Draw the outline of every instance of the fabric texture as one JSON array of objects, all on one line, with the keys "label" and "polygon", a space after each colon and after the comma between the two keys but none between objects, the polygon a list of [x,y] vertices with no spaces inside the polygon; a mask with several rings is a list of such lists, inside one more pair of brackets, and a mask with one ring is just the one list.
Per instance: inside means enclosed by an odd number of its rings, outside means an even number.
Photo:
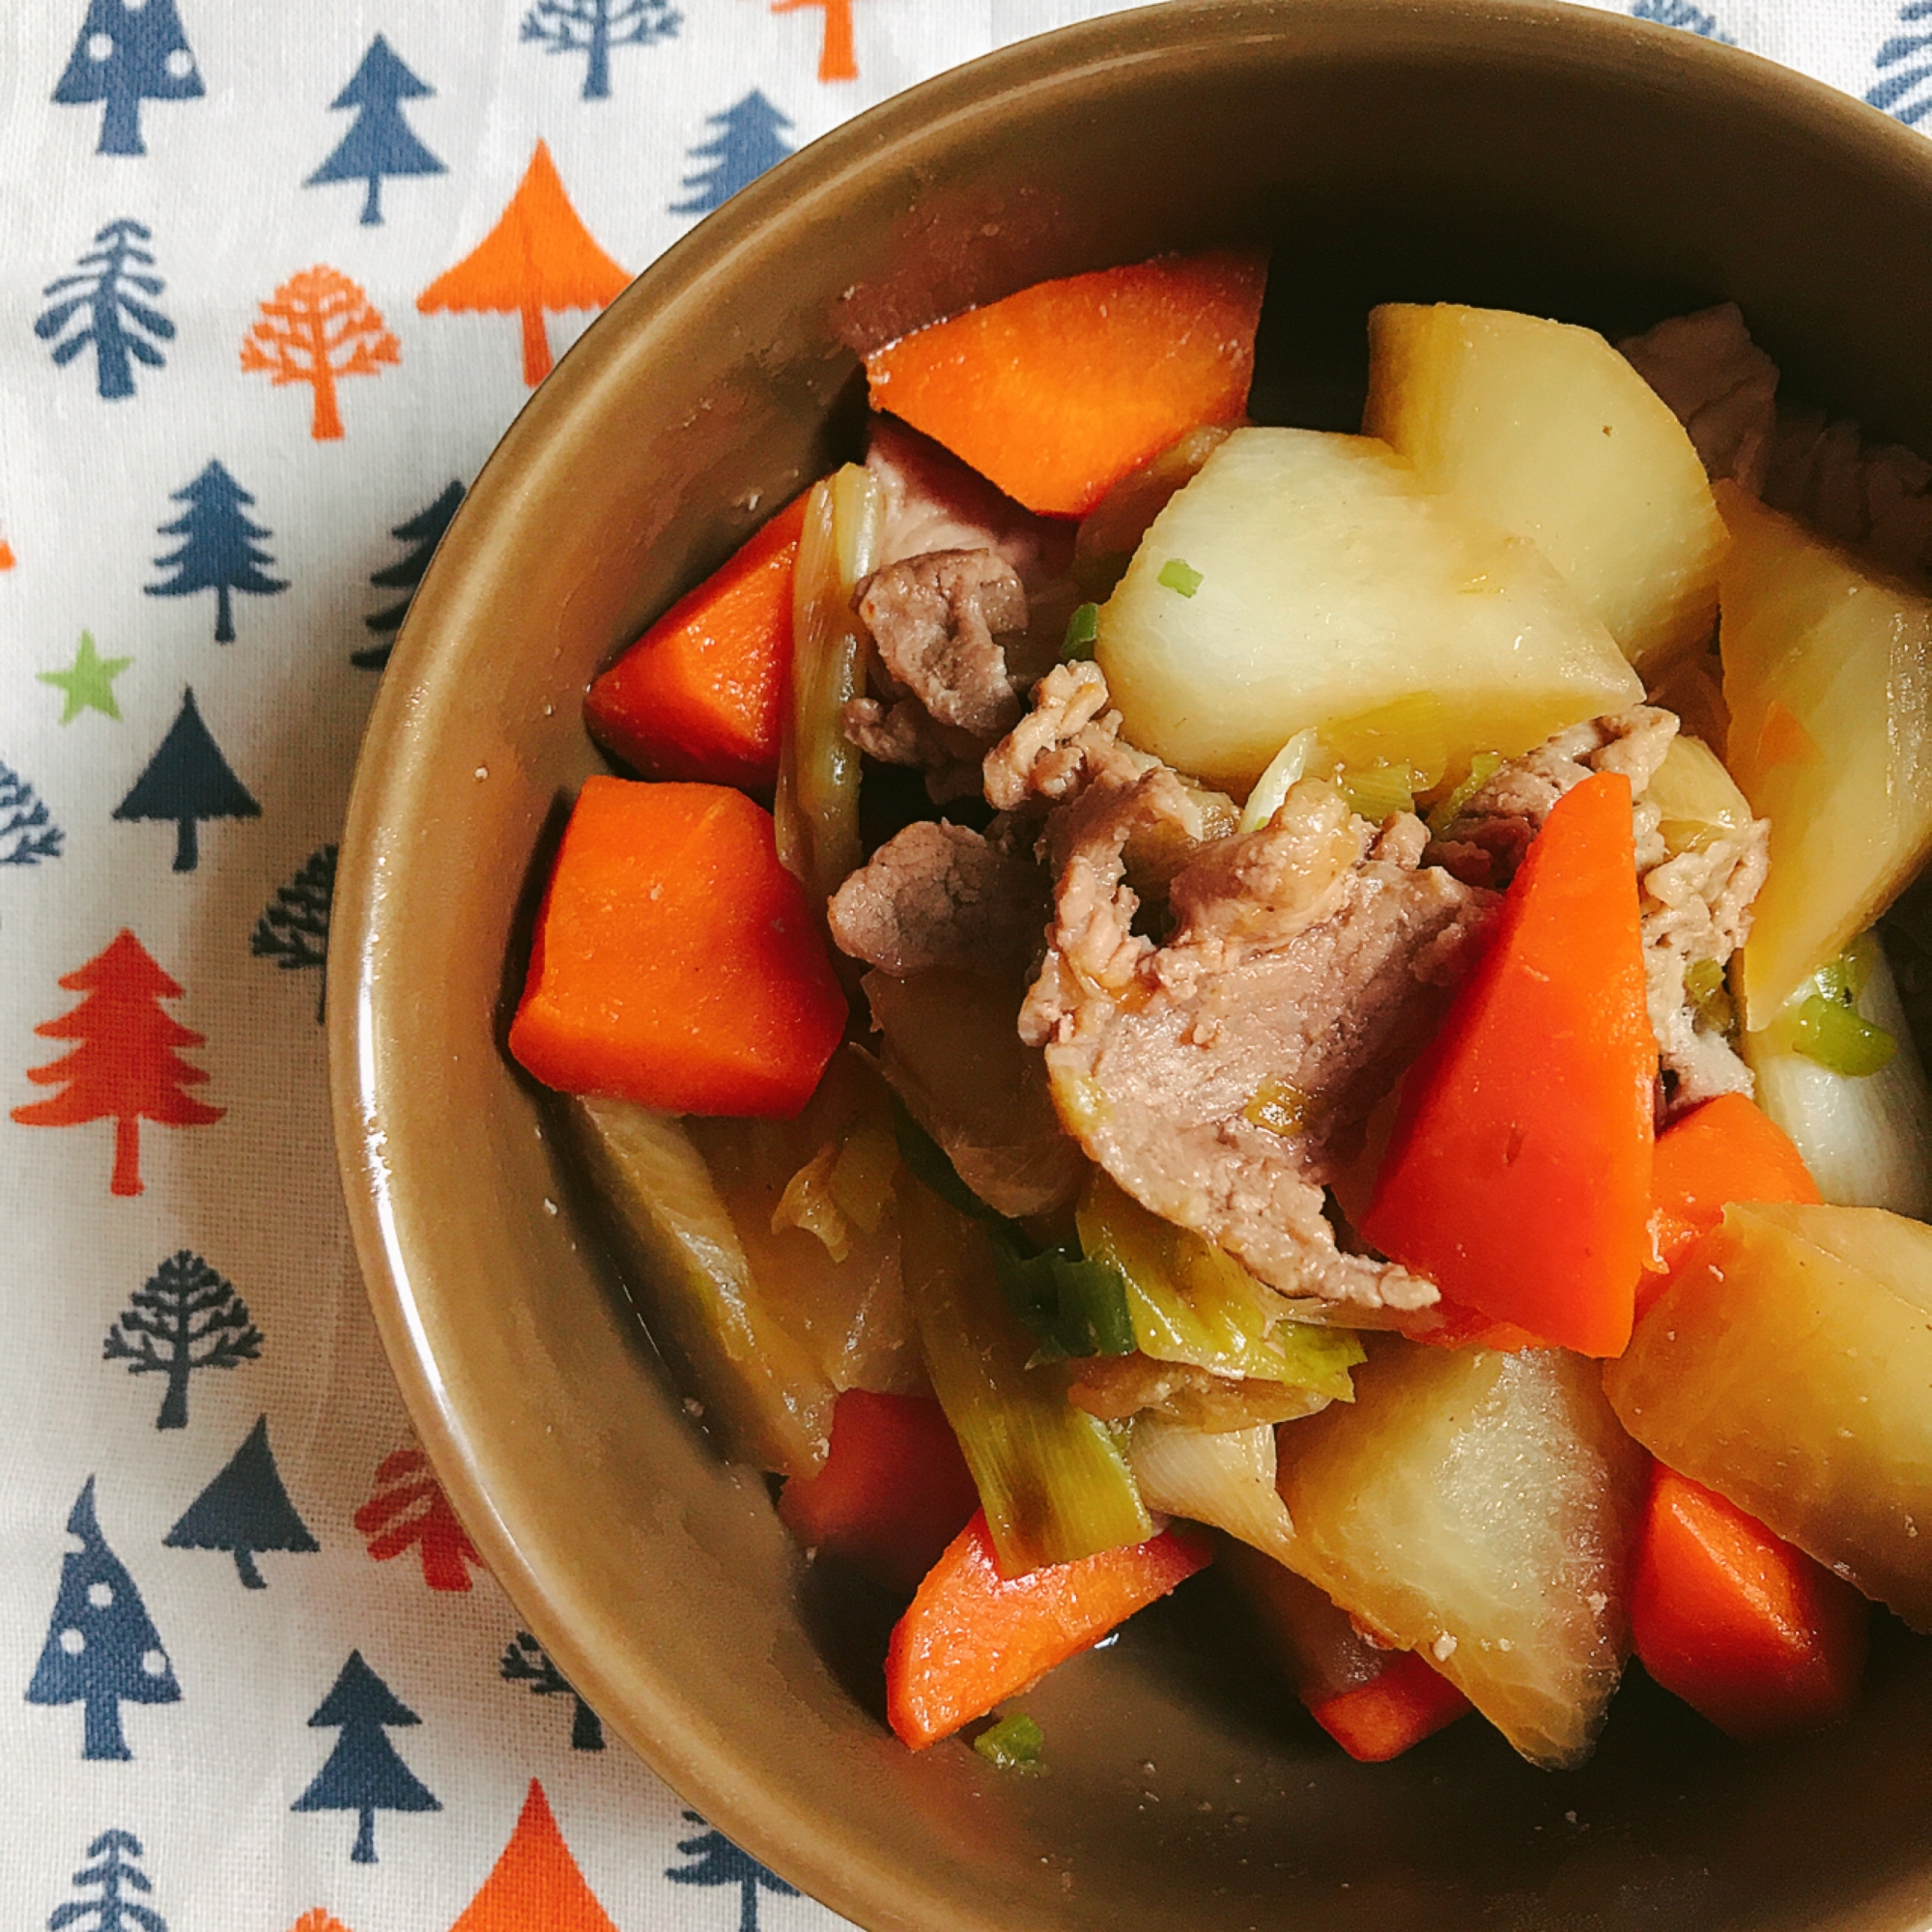
[{"label": "fabric texture", "polygon": [[[850,114],[989,48],[1105,9],[1078,0],[501,0],[267,8],[248,0],[52,0],[0,8],[0,1062],[5,1351],[0,1392],[0,1901],[9,1924],[214,1932],[816,1928],[833,1917],[738,1852],[604,1733],[489,1579],[414,1443],[375,1337],[348,1240],[329,1139],[320,1006],[335,852],[360,730],[410,594],[470,479],[533,385],[627,279],[753,176]],[[1605,0],[1604,4],[1787,61],[1911,123],[1932,106],[1928,0]]]}]

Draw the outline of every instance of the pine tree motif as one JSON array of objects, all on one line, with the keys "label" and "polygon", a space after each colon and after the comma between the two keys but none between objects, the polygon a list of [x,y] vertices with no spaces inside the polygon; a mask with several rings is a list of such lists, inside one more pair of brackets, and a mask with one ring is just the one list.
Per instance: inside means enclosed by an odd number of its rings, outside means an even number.
[{"label": "pine tree motif", "polygon": [[517,314],[521,318],[524,376],[526,385],[536,387],[553,366],[545,320],[547,312],[603,308],[628,284],[629,276],[592,239],[568,199],[546,144],[539,138],[522,182],[495,226],[478,246],[426,288],[415,301],[419,312],[490,312]]},{"label": "pine tree motif", "polygon": [[98,1898],[71,1900],[57,1907],[45,1921],[49,1932],[91,1920],[89,1932],[126,1932],[128,1927],[140,1927],[142,1932],[167,1932],[166,1922],[158,1911],[124,1895],[126,1888],[150,1894],[154,1887],[137,1862],[144,1855],[142,1845],[131,1833],[113,1829],[92,1840],[86,1856],[95,1862],[71,1876],[75,1889],[99,1889]]},{"label": "pine tree motif", "polygon": [[355,74],[330,103],[331,110],[357,110],[357,117],[334,151],[304,183],[304,186],[357,180],[367,183],[360,221],[362,225],[382,224],[381,188],[384,178],[434,175],[447,172],[442,162],[424,146],[408,124],[400,104],[403,100],[431,98],[434,94],[390,48],[382,34],[376,34]]},{"label": "pine tree motif", "polygon": [[[166,360],[153,343],[171,341],[177,331],[171,320],[128,291],[158,298],[166,285],[160,277],[142,271],[155,266],[156,256],[138,244],[152,240],[151,230],[135,220],[122,219],[108,223],[94,236],[95,247],[77,259],[79,272],[58,277],[42,290],[50,302],[34,323],[36,336],[54,343],[51,359],[60,368],[93,346],[98,396],[111,401],[135,394],[132,360],[159,369]],[[62,335],[78,317],[84,326]]]},{"label": "pine tree motif", "polygon": [[178,826],[173,871],[194,871],[198,864],[198,823],[204,819],[259,817],[261,808],[234,773],[201,719],[190,686],[174,724],[130,789],[111,814],[116,821],[171,820]]},{"label": "pine tree motif", "polygon": [[236,482],[219,461],[212,460],[191,482],[171,494],[171,499],[188,505],[183,517],[159,526],[159,535],[184,537],[179,549],[154,560],[156,568],[175,571],[173,579],[144,587],[150,596],[185,596],[209,589],[216,591],[215,641],[227,644],[235,639],[231,595],[236,590],[252,595],[277,594],[289,585],[265,574],[274,559],[256,543],[272,532],[254,524],[242,511],[256,499]]},{"label": "pine tree motif", "polygon": [[[1906,125],[1917,125],[1932,108],[1932,90],[1919,91],[1932,76],[1932,64],[1922,58],[1932,47],[1932,32],[1895,34],[1880,46],[1873,62],[1880,72],[1899,69],[1875,84],[1863,99],[1869,103],[1889,113]],[[1932,0],[1909,0],[1896,16],[1901,26],[1910,26],[1932,19]]]},{"label": "pine tree motif", "polygon": [[288,1932],[350,1932],[348,1928],[322,1907],[314,1907],[303,1913]]},{"label": "pine tree motif", "polygon": [[775,15],[817,7],[823,11],[823,21],[820,53],[816,76],[820,82],[854,80],[860,76],[855,57],[851,0],[772,0],[771,11]]},{"label": "pine tree motif", "polygon": [[392,1453],[377,1467],[375,1492],[353,1516],[355,1526],[368,1539],[368,1554],[377,1561],[387,1561],[417,1546],[425,1583],[433,1590],[450,1592],[470,1590],[469,1566],[482,1567],[482,1559],[450,1506],[420,1450],[411,1448]]},{"label": "pine tree motif", "polygon": [[229,1283],[202,1258],[184,1248],[161,1262],[105,1335],[102,1360],[127,1360],[129,1375],[158,1373],[167,1377],[165,1396],[156,1420],[157,1430],[185,1428],[190,1376],[204,1370],[232,1368],[259,1358],[263,1338],[252,1322],[245,1303]]},{"label": "pine tree motif", "polygon": [[58,104],[105,103],[97,154],[138,156],[146,153],[139,127],[140,100],[200,99],[205,91],[173,0],[91,0],[67,67],[50,99]]},{"label": "pine tree motif", "polygon": [[502,1655],[499,1674],[506,1681],[529,1683],[533,1696],[563,1694],[573,1697],[575,1708],[570,1744],[574,1750],[600,1751],[606,1747],[601,1720],[562,1675],[541,1644],[529,1633],[518,1631]]},{"label": "pine tree motif", "polygon": [[487,1878],[450,1928],[450,1932],[617,1932],[615,1927],[585,1881],[561,1833],[539,1780],[532,1778],[511,1836]]},{"label": "pine tree motif", "polygon": [[167,1548],[226,1551],[232,1553],[242,1586],[260,1590],[267,1585],[253,1560],[256,1554],[270,1551],[313,1553],[320,1548],[288,1496],[268,1440],[267,1417],[261,1416],[236,1453],[162,1539]]},{"label": "pine tree motif", "polygon": [[676,35],[683,18],[666,0],[538,0],[522,21],[521,40],[541,44],[548,53],[585,52],[588,58],[581,99],[587,100],[611,97],[609,54],[612,47],[643,44]]},{"label": "pine tree motif", "polygon": [[793,152],[778,131],[794,124],[755,89],[732,106],[708,118],[707,125],[720,128],[718,135],[689,151],[693,159],[709,158],[714,165],[683,180],[681,185],[694,191],[689,200],[670,206],[669,213],[702,214],[714,210],[770,167]]},{"label": "pine tree motif", "polygon": [[[466,493],[462,482],[453,479],[430,505],[391,529],[389,535],[412,547],[402,559],[372,574],[368,582],[379,588],[414,591]],[[384,640],[351,653],[351,662],[358,668],[379,670],[385,668],[391,652],[394,633],[400,628],[412,598],[407,595],[365,619],[365,627]]]},{"label": "pine tree motif", "polygon": [[6,765],[0,762],[0,866],[30,866],[61,856],[64,834],[51,822],[47,809],[29,783]]},{"label": "pine tree motif", "polygon": [[[325,969],[338,848],[330,843],[313,851],[291,882],[276,889],[274,900],[259,918],[251,937],[250,951],[257,957],[273,957],[281,970]],[[326,979],[319,988],[316,1014],[318,1025],[325,1020]]]},{"label": "pine tree motif", "polygon": [[377,1862],[373,1833],[375,1811],[440,1811],[440,1804],[410,1770],[385,1736],[386,1728],[419,1725],[420,1719],[389,1690],[356,1650],[352,1652],[333,1687],[308,1720],[308,1726],[339,1729],[338,1740],[313,1780],[289,1807],[294,1811],[350,1810],[358,1813],[358,1831],[350,1856],[357,1863]]},{"label": "pine tree motif", "polygon": [[269,374],[273,386],[306,383],[313,390],[311,440],[340,440],[345,434],[336,402],[336,383],[345,377],[381,375],[382,367],[400,363],[400,346],[359,285],[337,270],[318,264],[294,275],[258,305],[258,315],[241,348],[242,370]]},{"label": "pine tree motif", "polygon": [[1731,36],[1719,31],[1716,17],[1685,0],[1631,0],[1630,11],[1633,17],[1683,29],[1726,44],[1736,44]]},{"label": "pine tree motif", "polygon": [[[679,1841],[676,1849],[694,1861],[684,1866],[666,1868],[665,1875],[670,1882],[708,1887],[737,1885],[740,1889],[740,1932],[758,1932],[758,1891],[762,1889],[782,1896],[797,1896],[799,1891],[715,1830],[707,1829],[693,1837]],[[682,1814],[687,1821],[702,1826],[706,1823],[697,1813],[687,1810]]]},{"label": "pine tree motif", "polygon": [[175,1049],[204,1044],[204,1037],[180,1025],[161,1009],[160,1001],[181,998],[185,989],[157,965],[131,931],[124,928],[103,952],[57,983],[86,996],[71,1011],[36,1027],[39,1036],[81,1042],[71,1051],[46,1065],[27,1069],[27,1078],[39,1084],[63,1086],[65,1092],[12,1109],[14,1122],[35,1126],[67,1126],[110,1118],[117,1123],[111,1193],[132,1197],[144,1191],[139,1170],[139,1124],[142,1118],[176,1127],[208,1124],[221,1118],[224,1110],[191,1098],[184,1089],[206,1082],[210,1075],[183,1060]]},{"label": "pine tree motif", "polygon": [[41,1705],[85,1704],[84,1759],[127,1759],[132,1755],[125,1742],[120,1716],[121,1702],[151,1704],[179,1701],[181,1693],[169,1661],[129,1574],[104,1543],[96,1519],[95,1479],[90,1475],[70,1513],[66,1529],[81,1546],[64,1556],[57,1600],[26,1700]]}]

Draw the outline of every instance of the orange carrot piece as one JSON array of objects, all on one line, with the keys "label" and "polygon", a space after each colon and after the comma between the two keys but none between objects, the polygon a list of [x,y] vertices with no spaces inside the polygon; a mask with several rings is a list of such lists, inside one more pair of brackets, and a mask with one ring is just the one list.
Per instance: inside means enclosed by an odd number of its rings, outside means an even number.
[{"label": "orange carrot piece", "polygon": [[1747,1095],[1733,1093],[1712,1099],[1680,1118],[1656,1140],[1650,1226],[1653,1253],[1636,1286],[1636,1314],[1640,1317],[1662,1292],[1679,1261],[1697,1238],[1719,1224],[1724,1207],[1735,1202],[1820,1202],[1820,1194],[1792,1140]]},{"label": "orange carrot piece", "polygon": [[1617,1355],[1627,1346],[1634,1319],[1634,1287],[1648,1248],[1657,1048],[1647,1015],[1628,779],[1600,773],[1573,789],[1553,809],[1512,885],[1490,949],[1459,994],[1439,1036],[1406,1082],[1403,1108],[1360,1231],[1379,1251],[1434,1279],[1451,1301],[1588,1355]]},{"label": "orange carrot piece", "polygon": [[802,495],[765,525],[719,570],[674,605],[590,686],[584,711],[591,733],[606,750],[648,778],[731,784],[770,794],[776,779],[785,681],[791,657],[793,573],[806,501]]},{"label": "orange carrot piece", "polygon": [[1350,1756],[1364,1763],[1380,1763],[1395,1758],[1473,1708],[1465,1696],[1414,1652],[1391,1653],[1383,1669],[1373,1679],[1310,1707],[1311,1715]]},{"label": "orange carrot piece", "polygon": [[625,1097],[664,1111],[790,1117],[809,1099],[844,1029],[848,1010],[805,891],[778,862],[771,815],[738,790],[707,784],[648,784],[597,775],[586,780],[564,833],[541,911],[525,992],[509,1033],[510,1051],[535,1078],[566,1092]]},{"label": "orange carrot piece", "polygon": [[1756,1741],[1823,1725],[1846,1714],[1857,1694],[1867,1647],[1870,1604],[1855,1588],[1715,1492],[1657,1464],[1640,1536],[1631,1603],[1635,1652],[1652,1677],[1735,1739]]},{"label": "orange carrot piece", "polygon": [[786,1481],[778,1504],[780,1517],[807,1548],[832,1551],[885,1587],[910,1596],[978,1509],[977,1490],[941,1406],[930,1398],[848,1389],[838,1396],[826,1462],[814,1474]]},{"label": "orange carrot piece", "polygon": [[983,1512],[978,1512],[924,1579],[892,1635],[886,1666],[888,1719],[900,1740],[916,1750],[947,1737],[1066,1659],[1091,1646],[1127,1617],[1173,1589],[1210,1561],[1210,1545],[1199,1533],[1170,1528],[1147,1541],[1008,1579],[999,1573]]},{"label": "orange carrot piece", "polygon": [[871,403],[930,436],[1037,514],[1078,517],[1094,507],[1112,486],[1197,425],[1236,421],[1245,411],[1266,269],[1265,250],[1228,250],[1175,256],[1037,283],[1005,298],[916,331],[866,357]]}]

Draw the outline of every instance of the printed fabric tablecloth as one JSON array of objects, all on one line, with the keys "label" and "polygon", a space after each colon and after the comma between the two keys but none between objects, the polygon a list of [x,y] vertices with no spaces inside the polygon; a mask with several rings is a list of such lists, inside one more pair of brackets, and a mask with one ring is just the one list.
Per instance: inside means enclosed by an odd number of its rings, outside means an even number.
[{"label": "printed fabric tablecloth", "polygon": [[[551,361],[641,267],[757,173],[850,114],[945,68],[1098,8],[1080,0],[15,0],[0,9],[0,1919],[98,1932],[571,1932],[672,1927],[807,1932],[834,1919],[738,1850],[603,1732],[482,1569],[412,1440],[368,1319],[337,1193],[319,1020],[336,844],[362,723],[411,592],[471,476]],[[1798,66],[1910,124],[1932,108],[1932,0],[1599,0]]]}]

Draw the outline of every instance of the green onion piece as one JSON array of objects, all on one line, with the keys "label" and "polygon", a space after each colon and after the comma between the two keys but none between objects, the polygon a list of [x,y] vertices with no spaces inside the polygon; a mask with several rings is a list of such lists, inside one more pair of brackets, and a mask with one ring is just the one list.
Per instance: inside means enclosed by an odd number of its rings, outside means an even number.
[{"label": "green onion piece", "polygon": [[1094,658],[1097,635],[1098,605],[1089,601],[1077,607],[1069,618],[1060,655],[1062,662],[1087,661]]},{"label": "green onion piece", "polygon": [[1430,811],[1427,823],[1433,837],[1439,838],[1443,836],[1476,792],[1500,767],[1504,760],[1498,753],[1481,752],[1472,757],[1468,773],[1447,796]]},{"label": "green onion piece", "polygon": [[1203,574],[1193,569],[1183,559],[1172,558],[1163,565],[1157,575],[1156,582],[1186,598],[1193,598],[1204,581]]},{"label": "green onion piece", "polygon": [[1307,1123],[1311,1114],[1310,1096],[1297,1088],[1271,1076],[1264,1081],[1242,1112],[1250,1122],[1279,1135],[1298,1133]]},{"label": "green onion piece", "polygon": [[1004,1718],[973,1739],[973,1748],[984,1759],[1003,1770],[1037,1768],[1043,1746],[1043,1734],[1038,1724],[1022,1713],[1013,1713]]},{"label": "green onion piece", "polygon": [[1877,942],[1874,934],[1868,931],[1858,936],[1841,953],[1822,967],[1814,977],[1813,984],[1819,994],[1847,1006],[1855,1005],[1871,980]]},{"label": "green onion piece", "polygon": [[1413,810],[1413,782],[1411,771],[1406,764],[1384,764],[1362,770],[1344,771],[1337,784],[1354,813],[1378,825],[1393,815]]},{"label": "green onion piece", "polygon": [[1709,1031],[1728,1036],[1734,1032],[1736,1024],[1735,1006],[1729,994],[1724,967],[1715,959],[1703,958],[1691,962],[1685,971],[1685,991],[1693,1008],[1697,1023]]},{"label": "green onion piece", "polygon": [[1850,1006],[1825,994],[1814,993],[1804,1000],[1797,1012],[1794,1042],[1796,1050],[1832,1071],[1851,1077],[1863,1077],[1879,1072],[1889,1064],[1896,1052],[1897,1042],[1889,1033],[1860,1016]]}]

